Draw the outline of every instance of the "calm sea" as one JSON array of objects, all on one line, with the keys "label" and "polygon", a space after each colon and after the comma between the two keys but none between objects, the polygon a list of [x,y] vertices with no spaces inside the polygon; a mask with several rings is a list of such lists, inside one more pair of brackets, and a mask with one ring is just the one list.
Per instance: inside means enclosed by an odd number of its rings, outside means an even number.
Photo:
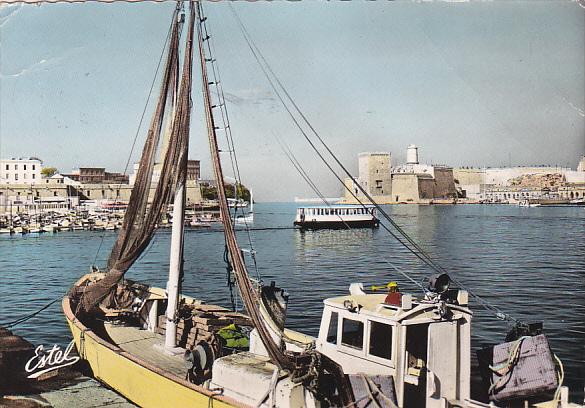
[{"label": "calm sea", "polygon": [[[515,318],[527,321],[543,320],[552,349],[563,361],[566,374],[565,384],[571,387],[574,399],[583,400],[585,369],[585,208],[557,208],[473,205],[462,206],[430,206],[400,205],[387,208],[395,220],[466,287]],[[269,228],[291,227],[296,206],[292,204],[258,204],[255,208],[255,231],[238,233],[241,247],[255,249],[258,273],[265,282],[275,281],[290,293],[288,326],[313,335],[317,333],[324,298],[347,293],[350,282],[362,282],[366,285],[384,284],[392,280],[398,281],[402,290],[417,293],[417,288],[395,270],[400,269],[419,282],[431,273],[383,230],[326,230],[314,232]],[[113,232],[64,232],[52,235],[0,237],[0,325],[32,312],[65,293],[77,278],[88,271],[91,264],[103,266],[115,237]],[[185,292],[206,301],[226,305],[230,304],[223,258],[224,242],[221,231],[189,230],[185,236]],[[35,343],[68,343],[70,336],[60,309],[58,302],[33,319],[13,330]],[[169,231],[160,231],[140,261],[128,272],[128,277],[165,287],[168,264]],[[486,343],[502,341],[508,328],[506,323],[495,318],[473,300],[471,306],[474,311],[472,338],[474,349]],[[255,275],[252,259],[248,258],[251,273]]]}]

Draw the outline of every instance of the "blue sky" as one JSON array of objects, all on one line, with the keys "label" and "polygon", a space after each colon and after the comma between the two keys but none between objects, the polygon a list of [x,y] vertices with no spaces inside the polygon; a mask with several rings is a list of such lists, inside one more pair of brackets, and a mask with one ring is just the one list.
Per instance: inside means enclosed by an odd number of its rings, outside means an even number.
[{"label": "blue sky", "polygon": [[[585,150],[585,9],[574,1],[522,1],[454,3],[430,2],[237,2],[233,5],[274,70],[323,137],[353,171],[357,169],[357,154],[362,151],[392,151],[394,164],[404,161],[407,144],[416,143],[423,162],[481,166],[552,164],[574,167]],[[0,7],[0,157],[36,156],[66,172],[77,166],[103,166],[120,172],[124,169],[169,25],[173,3],[72,4],[14,5]],[[226,2],[204,3],[221,72],[244,183],[251,185],[258,200],[285,200],[313,194],[288,163],[273,135],[282,137],[330,197],[342,192],[305,143],[274,96],[251,55]],[[208,149],[201,124],[193,125],[190,157],[202,160],[203,176],[210,176]],[[200,85],[197,81],[193,92],[195,122],[201,120]]]}]

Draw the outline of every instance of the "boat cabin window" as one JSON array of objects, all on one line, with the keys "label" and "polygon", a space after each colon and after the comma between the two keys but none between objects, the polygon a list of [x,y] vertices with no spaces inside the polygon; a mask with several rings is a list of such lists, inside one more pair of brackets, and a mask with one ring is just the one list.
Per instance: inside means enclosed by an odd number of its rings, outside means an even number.
[{"label": "boat cabin window", "polygon": [[326,341],[330,343],[336,344],[337,342],[337,337],[338,317],[338,313],[336,312],[332,312],[330,316],[329,326]]},{"label": "boat cabin window", "polygon": [[342,334],[341,343],[346,346],[352,347],[358,349],[363,349],[363,337],[364,327],[363,322],[355,320],[343,318],[342,323]]},{"label": "boat cabin window", "polygon": [[369,354],[378,357],[390,360],[392,359],[392,326],[387,324],[371,321]]}]

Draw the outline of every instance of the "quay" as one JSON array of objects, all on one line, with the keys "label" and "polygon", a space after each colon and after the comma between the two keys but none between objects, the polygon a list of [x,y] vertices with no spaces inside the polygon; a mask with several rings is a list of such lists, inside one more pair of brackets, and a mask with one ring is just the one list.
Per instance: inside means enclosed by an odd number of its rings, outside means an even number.
[{"label": "quay", "polygon": [[[93,209],[89,210],[74,210],[66,212],[48,211],[40,213],[34,212],[22,212],[12,215],[0,215],[0,235],[52,233],[67,231],[115,231],[122,227],[124,210]],[[202,211],[192,210],[186,214],[185,223],[186,227],[194,227],[209,226],[220,221],[218,212],[210,210]],[[161,220],[158,226],[163,228],[172,226],[172,217],[167,213]]]},{"label": "quay", "polygon": [[68,408],[72,407],[83,408],[111,406],[123,408],[132,408],[136,406],[105,386],[74,368],[66,367],[49,372],[34,379],[27,378],[25,368],[27,361],[34,356],[35,346],[25,339],[14,334],[8,329],[0,327],[0,407],[13,408]]}]

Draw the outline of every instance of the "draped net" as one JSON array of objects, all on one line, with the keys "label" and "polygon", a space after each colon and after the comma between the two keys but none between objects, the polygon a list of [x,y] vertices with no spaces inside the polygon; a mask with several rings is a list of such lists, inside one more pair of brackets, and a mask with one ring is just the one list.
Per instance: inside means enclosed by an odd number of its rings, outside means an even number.
[{"label": "draped net", "polygon": [[[192,44],[194,19],[191,18],[185,49],[182,75],[177,96],[177,88],[179,73],[179,36],[181,23],[176,10],[173,16],[173,23],[159,97],[143,149],[136,178],[120,232],[109,257],[105,277],[81,290],[79,309],[88,312],[94,308],[101,302],[107,308],[114,302],[115,288],[126,272],[149,245],[159,221],[171,202],[177,186],[185,183],[191,107],[192,71]],[[166,116],[169,122],[168,139],[164,149],[158,149]],[[159,178],[153,184],[153,174],[157,157],[161,162]]]}]

